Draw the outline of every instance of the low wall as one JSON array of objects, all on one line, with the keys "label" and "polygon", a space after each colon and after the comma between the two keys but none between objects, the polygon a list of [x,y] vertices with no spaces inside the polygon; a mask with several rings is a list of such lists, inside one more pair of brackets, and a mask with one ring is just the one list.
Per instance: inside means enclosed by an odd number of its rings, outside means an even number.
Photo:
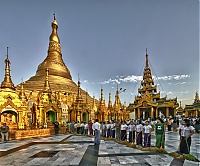
[{"label": "low wall", "polygon": [[[18,139],[16,140],[22,139],[36,137],[41,137],[53,135],[55,134],[54,129],[55,128],[48,128],[46,129],[35,129],[19,130],[12,130],[9,132],[9,136],[10,140],[11,140]],[[66,127],[60,127],[59,134],[63,134],[66,133]]]}]

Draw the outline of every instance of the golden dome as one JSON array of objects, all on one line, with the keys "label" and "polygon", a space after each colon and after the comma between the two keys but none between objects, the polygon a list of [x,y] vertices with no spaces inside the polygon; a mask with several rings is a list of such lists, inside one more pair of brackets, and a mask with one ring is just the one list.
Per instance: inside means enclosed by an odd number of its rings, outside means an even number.
[{"label": "golden dome", "polygon": [[31,77],[28,81],[25,82],[24,87],[26,89],[32,90],[37,89],[43,89],[44,82],[46,78],[46,69],[48,69],[48,79],[51,85],[51,88],[53,91],[59,89],[64,89],[69,86],[76,87],[76,85],[72,80],[72,78],[70,72],[66,66],[62,58],[62,54],[60,45],[60,41],[57,33],[58,25],[54,14],[54,19],[51,25],[52,25],[52,32],[49,38],[49,43],[48,54],[44,61],[38,66],[35,76]]}]

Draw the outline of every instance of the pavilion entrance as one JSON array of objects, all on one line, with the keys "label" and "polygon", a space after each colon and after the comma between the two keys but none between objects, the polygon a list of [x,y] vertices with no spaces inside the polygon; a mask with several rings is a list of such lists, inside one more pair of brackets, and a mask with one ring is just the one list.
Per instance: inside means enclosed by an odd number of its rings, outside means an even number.
[{"label": "pavilion entrance", "polygon": [[147,119],[152,115],[150,113],[151,109],[149,108],[141,108],[140,111],[141,111],[140,114],[142,118],[143,119]]},{"label": "pavilion entrance", "polygon": [[85,111],[82,115],[82,121],[88,123],[88,115]]},{"label": "pavilion entrance", "polygon": [[47,123],[54,123],[56,120],[57,119],[56,112],[49,110],[51,111],[49,111],[46,113]]}]

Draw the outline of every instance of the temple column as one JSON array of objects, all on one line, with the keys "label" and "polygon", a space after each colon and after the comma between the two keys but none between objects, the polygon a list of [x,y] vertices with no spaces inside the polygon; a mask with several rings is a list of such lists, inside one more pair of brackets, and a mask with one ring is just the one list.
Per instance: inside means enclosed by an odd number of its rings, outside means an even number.
[{"label": "temple column", "polygon": [[61,119],[61,113],[59,109],[59,112],[57,114],[57,118],[58,122],[62,122],[60,121]]},{"label": "temple column", "polygon": [[168,119],[169,115],[169,107],[166,107],[166,116]]},{"label": "temple column", "polygon": [[156,119],[158,116],[158,107],[156,107]]},{"label": "temple column", "polygon": [[46,112],[44,112],[44,123],[46,124],[47,123],[46,116]]},{"label": "temple column", "polygon": [[19,112],[18,117],[18,123],[22,123],[22,112]]},{"label": "temple column", "polygon": [[140,108],[137,109],[138,115],[137,114],[138,118],[139,120],[140,118]]},{"label": "temple column", "polygon": [[142,112],[143,116],[143,119],[145,119],[145,111]]},{"label": "temple column", "polygon": [[185,117],[188,117],[188,111],[185,112]]},{"label": "temple column", "polygon": [[73,119],[76,123],[77,121],[77,114],[76,110],[72,111],[74,112],[74,119]]},{"label": "temple column", "polygon": [[176,108],[173,108],[174,116],[175,118],[176,116]]},{"label": "temple column", "polygon": [[155,108],[151,107],[151,118],[154,118],[154,109]]},{"label": "temple column", "polygon": [[88,122],[91,118],[91,115],[88,111]]}]

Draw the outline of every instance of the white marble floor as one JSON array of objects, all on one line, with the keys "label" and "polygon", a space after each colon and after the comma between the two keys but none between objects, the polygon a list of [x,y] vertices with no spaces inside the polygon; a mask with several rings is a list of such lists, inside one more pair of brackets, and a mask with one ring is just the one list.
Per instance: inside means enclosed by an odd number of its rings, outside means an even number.
[{"label": "white marble floor", "polygon": [[[68,134],[62,134],[62,135],[32,139],[28,139],[19,141],[15,140],[0,144],[0,166],[23,166],[38,165],[47,166],[62,165],[66,166],[71,165],[79,165],[85,153],[89,146],[93,145],[93,138],[89,137],[81,136],[76,136]],[[140,165],[165,166],[169,165],[170,166],[174,158],[166,154],[158,154],[148,153],[135,149],[126,147],[125,145],[119,144],[113,141],[104,141],[102,140],[100,145],[99,145],[97,158],[96,165],[101,166],[134,165]],[[178,133],[170,132],[166,132],[166,151],[171,152],[176,151],[179,143]],[[191,154],[195,156],[200,160],[200,135],[194,134],[192,139]],[[200,163],[193,162],[185,160],[182,165],[187,166],[195,166],[200,165]],[[152,139],[151,144],[154,145],[155,143],[155,137],[152,133]]]}]

